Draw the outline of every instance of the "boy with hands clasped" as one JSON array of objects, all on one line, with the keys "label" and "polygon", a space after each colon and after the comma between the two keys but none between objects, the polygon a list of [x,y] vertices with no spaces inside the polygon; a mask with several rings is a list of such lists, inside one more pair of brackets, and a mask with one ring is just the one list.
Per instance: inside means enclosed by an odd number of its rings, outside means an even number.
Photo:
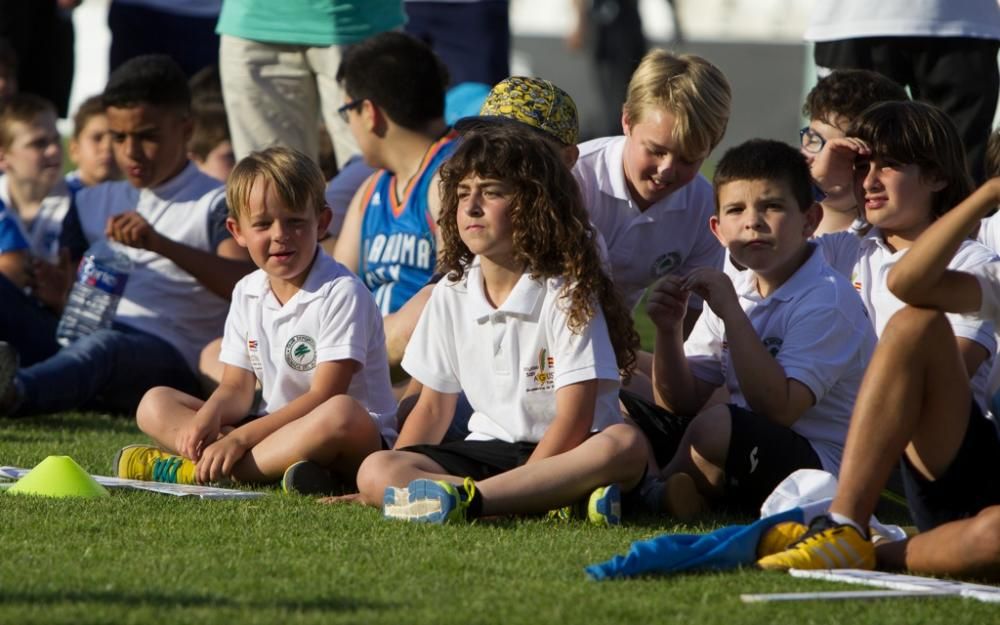
[{"label": "boy with hands clasped", "polygon": [[[306,493],[331,493],[352,485],[357,468],[366,455],[395,441],[395,404],[390,388],[381,317],[372,295],[354,275],[323,252],[318,243],[332,216],[324,201],[324,180],[317,166],[302,154],[286,148],[272,148],[252,154],[238,164],[229,178],[227,227],[260,269],[236,284],[219,357],[225,365],[219,387],[206,402],[176,390],[161,386],[146,393],[136,415],[139,427],[176,456],[153,447],[135,445],[124,448],[115,459],[115,469],[121,477],[189,483],[218,481],[226,477],[249,482],[273,482],[284,476],[284,488]],[[258,379],[264,393],[257,413],[249,417]]]},{"label": "boy with hands clasped", "polygon": [[[681,519],[705,510],[715,500],[741,511],[756,509],[782,479],[798,468],[821,468],[836,474],[853,400],[876,339],[862,305],[847,280],[832,270],[809,239],[822,216],[812,197],[807,162],[791,147],[774,141],[754,140],[730,150],[719,163],[715,176],[717,209],[710,221],[711,230],[735,261],[748,268],[733,282],[721,271],[703,266],[683,276],[665,276],[652,290],[648,304],[649,315],[657,328],[653,372],[656,407],[642,407],[636,397],[623,396],[626,406],[648,435],[660,464],[664,486],[646,489],[648,502]],[[708,305],[685,343],[681,332],[689,295],[702,296]],[[725,384],[732,402],[703,407],[714,390]],[[680,442],[663,433],[685,429]],[[689,424],[676,415],[697,415]]]}]

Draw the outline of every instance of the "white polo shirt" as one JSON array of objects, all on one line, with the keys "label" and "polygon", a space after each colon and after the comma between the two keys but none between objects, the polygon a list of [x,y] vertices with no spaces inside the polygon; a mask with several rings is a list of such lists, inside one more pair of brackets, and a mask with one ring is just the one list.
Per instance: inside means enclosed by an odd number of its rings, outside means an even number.
[{"label": "white polo shirt", "polygon": [[317,255],[309,274],[301,289],[282,306],[270,289],[268,275],[260,269],[240,280],[235,287],[223,337],[220,359],[223,363],[253,371],[260,382],[263,393],[259,414],[265,414],[279,409],[309,390],[316,366],[320,362],[352,360],[360,365],[351,380],[347,393],[369,412],[378,424],[382,435],[390,445],[396,439],[396,403],[391,389],[382,318],[371,294],[356,276],[317,247]]},{"label": "white polo shirt", "polygon": [[[709,219],[714,213],[714,198],[711,184],[700,174],[688,184],[643,211],[635,204],[628,190],[624,174],[623,155],[626,136],[594,139],[579,145],[580,155],[573,171],[592,222],[601,233],[608,248],[613,280],[625,297],[630,308],[637,304],[646,288],[663,275],[670,273],[682,275],[697,267],[706,266],[722,269],[724,249],[709,229]],[[700,299],[692,298],[691,306],[701,307]]]},{"label": "white polo shirt", "polygon": [[989,248],[995,253],[1000,254],[1000,213],[981,219],[980,226],[976,238],[977,241]]},{"label": "white polo shirt", "polygon": [[[846,279],[831,268],[819,250],[815,249],[808,260],[790,278],[768,297],[762,299],[756,288],[756,274],[747,270],[739,273],[734,284],[741,306],[764,344],[782,367],[787,378],[795,379],[809,388],[816,401],[790,428],[808,439],[826,471],[837,474],[850,419],[858,389],[876,342],[876,337],[862,304]],[[692,374],[716,387],[725,384],[734,404],[750,409],[732,366],[723,322],[709,307],[705,307],[684,347]]]},{"label": "white polo shirt", "polygon": [[18,213],[13,207],[9,189],[9,177],[4,175],[0,177],[0,206],[6,207],[8,215],[18,227],[28,244],[32,255],[55,264],[59,259],[59,238],[63,222],[71,203],[71,196],[64,180],[60,179],[41,203],[38,212],[28,227],[23,221]]},{"label": "white polo shirt", "polygon": [[415,379],[438,392],[454,394],[464,391],[473,409],[468,440],[540,441],[556,415],[556,391],[566,385],[594,379],[599,380],[592,430],[600,430],[622,420],[618,405],[619,374],[603,313],[598,305],[596,315],[579,335],[571,332],[559,294],[563,286],[561,279],[535,280],[525,273],[500,307],[495,309],[483,294],[483,279],[477,260],[464,277],[455,283],[445,278],[436,285],[405,351],[402,366]]},{"label": "white polo shirt", "polygon": [[[883,236],[877,228],[873,228],[866,235],[860,238],[850,233],[835,233],[815,239],[823,247],[828,259],[837,257],[840,271],[846,264],[846,260],[853,256],[856,260],[850,274],[850,280],[862,299],[878,336],[882,334],[890,318],[906,305],[887,288],[887,277],[891,269],[908,250],[892,251],[883,240]],[[988,375],[997,350],[997,345],[993,323],[973,315],[947,314],[948,319],[956,336],[977,342],[987,350],[989,357],[970,380],[973,395],[985,410],[986,404]],[[983,245],[968,239],[962,243],[958,251],[947,266],[950,270],[970,271],[997,259],[997,255]]]},{"label": "white polo shirt", "polygon": [[[178,175],[155,188],[138,189],[126,181],[109,182],[80,190],[76,196],[75,209],[86,245],[105,239],[105,228],[109,217],[131,211],[137,212],[161,235],[199,250],[215,254],[219,243],[229,236],[219,225],[225,218],[225,191],[220,182],[200,172],[190,161]],[[193,276],[165,257],[151,251],[121,246],[134,264],[114,320],[164,339],[179,351],[193,371],[197,371],[200,353],[206,344],[218,337],[224,326],[228,302],[207,289]]]}]

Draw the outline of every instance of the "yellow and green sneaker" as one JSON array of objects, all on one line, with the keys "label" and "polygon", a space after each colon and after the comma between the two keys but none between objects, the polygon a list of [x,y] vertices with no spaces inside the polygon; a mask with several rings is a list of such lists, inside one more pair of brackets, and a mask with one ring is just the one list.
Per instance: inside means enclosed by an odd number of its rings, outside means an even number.
[{"label": "yellow and green sneaker", "polygon": [[587,520],[595,525],[606,526],[616,526],[621,524],[621,497],[620,488],[615,484],[596,488],[586,499],[548,512],[548,518],[555,521],[566,522],[573,520]]},{"label": "yellow and green sneaker", "polygon": [[127,446],[118,451],[113,461],[112,470],[114,475],[121,478],[184,484],[195,484],[195,463],[185,457],[170,454],[154,446],[136,444]]},{"label": "yellow and green sneaker", "polygon": [[387,487],[383,499],[383,517],[387,518],[435,524],[468,522],[467,510],[470,502],[475,495],[476,489],[474,481],[467,477],[461,485],[427,479],[412,480],[405,488]]},{"label": "yellow and green sneaker", "polygon": [[842,569],[847,568],[873,570],[876,563],[874,544],[851,525],[837,524],[825,516],[815,518],[810,525],[808,531],[803,538],[783,551],[761,558],[757,563],[760,568],[767,570],[810,569]]}]

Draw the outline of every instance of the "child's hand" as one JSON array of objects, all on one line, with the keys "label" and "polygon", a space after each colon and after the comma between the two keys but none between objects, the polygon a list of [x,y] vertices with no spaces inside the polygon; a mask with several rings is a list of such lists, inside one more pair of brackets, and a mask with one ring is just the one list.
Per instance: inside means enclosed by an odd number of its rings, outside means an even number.
[{"label": "child's hand", "polygon": [[742,314],[742,309],[731,280],[725,273],[709,267],[701,267],[692,271],[683,279],[682,288],[695,293],[704,299],[705,303],[724,321],[731,315],[738,312]]},{"label": "child's hand", "polygon": [[59,312],[63,310],[68,292],[74,277],[74,266],[70,259],[68,250],[62,248],[58,264],[52,264],[40,259],[33,259],[31,269],[33,294],[41,301],[54,311]]},{"label": "child's hand", "polygon": [[206,447],[196,465],[196,478],[199,483],[206,483],[215,482],[230,475],[235,465],[245,454],[249,446],[242,441],[236,432],[230,435],[224,436]]},{"label": "child's hand", "polygon": [[219,418],[198,413],[186,428],[182,428],[178,433],[177,442],[175,447],[182,456],[198,461],[205,449],[219,438],[220,430],[220,423]]},{"label": "child's hand", "polygon": [[679,327],[685,316],[688,304],[689,291],[682,286],[682,279],[672,275],[666,275],[651,287],[647,301],[647,314],[656,327],[664,330]]},{"label": "child's hand", "polygon": [[861,140],[853,138],[840,138],[827,141],[823,148],[811,165],[810,169],[812,177],[821,190],[830,195],[838,195],[848,192],[853,192],[854,180],[854,166],[859,157],[868,157],[871,153],[870,147]]},{"label": "child's hand", "polygon": [[157,244],[161,238],[159,234],[142,216],[135,212],[127,212],[112,217],[108,220],[105,233],[108,238],[131,247],[156,251]]}]

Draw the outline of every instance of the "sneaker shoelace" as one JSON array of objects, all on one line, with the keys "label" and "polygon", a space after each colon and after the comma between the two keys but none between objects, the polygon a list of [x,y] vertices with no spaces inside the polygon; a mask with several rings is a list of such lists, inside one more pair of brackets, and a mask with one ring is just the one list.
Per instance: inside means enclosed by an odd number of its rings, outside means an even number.
[{"label": "sneaker shoelace", "polygon": [[164,458],[158,458],[153,461],[153,481],[176,483],[177,479],[177,474],[183,463],[183,458],[176,456],[171,456]]}]

